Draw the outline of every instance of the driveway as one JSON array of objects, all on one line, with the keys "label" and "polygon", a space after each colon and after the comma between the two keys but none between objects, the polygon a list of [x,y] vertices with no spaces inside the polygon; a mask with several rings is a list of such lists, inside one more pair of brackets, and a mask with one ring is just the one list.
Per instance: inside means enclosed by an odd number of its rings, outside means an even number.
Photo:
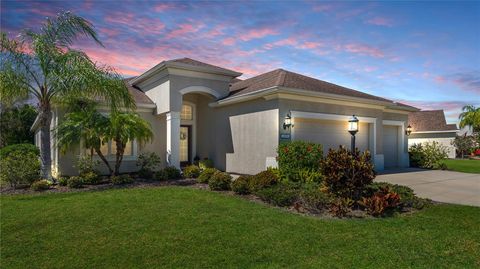
[{"label": "driveway", "polygon": [[397,171],[386,171],[376,177],[375,181],[380,181],[403,185],[411,187],[419,197],[429,198],[435,201],[449,203],[467,205],[480,206],[480,174],[473,174],[449,171],[435,170],[424,170],[411,168]]}]

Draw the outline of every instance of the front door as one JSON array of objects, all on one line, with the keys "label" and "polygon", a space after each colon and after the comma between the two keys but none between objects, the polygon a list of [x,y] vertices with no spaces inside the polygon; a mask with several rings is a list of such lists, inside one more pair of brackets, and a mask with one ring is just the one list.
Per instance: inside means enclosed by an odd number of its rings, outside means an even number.
[{"label": "front door", "polygon": [[181,166],[185,166],[189,164],[190,163],[191,147],[191,126],[183,125],[180,128],[180,160]]}]

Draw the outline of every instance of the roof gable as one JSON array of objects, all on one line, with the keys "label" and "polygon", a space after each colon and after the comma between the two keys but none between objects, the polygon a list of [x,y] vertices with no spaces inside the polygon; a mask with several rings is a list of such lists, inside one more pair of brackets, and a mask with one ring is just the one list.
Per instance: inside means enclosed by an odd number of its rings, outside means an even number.
[{"label": "roof gable", "polygon": [[431,110],[429,111],[423,111],[413,112],[409,113],[408,120],[409,118],[409,124],[412,128],[412,132],[421,132],[442,131],[457,130],[456,124],[447,124],[445,119],[444,110]]}]

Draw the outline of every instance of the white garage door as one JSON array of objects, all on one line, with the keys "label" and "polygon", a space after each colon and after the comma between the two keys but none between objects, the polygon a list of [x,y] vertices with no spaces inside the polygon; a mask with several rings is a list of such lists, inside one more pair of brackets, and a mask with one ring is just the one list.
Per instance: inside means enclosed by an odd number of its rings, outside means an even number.
[{"label": "white garage door", "polygon": [[[343,145],[350,149],[351,137],[347,130],[347,122],[343,121],[323,120],[296,118],[294,120],[294,126],[292,130],[293,134],[293,139],[322,144],[325,155],[329,148],[337,148],[341,145]],[[356,147],[363,151],[369,149],[369,130],[368,123],[360,123],[359,130],[356,136]]]},{"label": "white garage door", "polygon": [[398,126],[392,126],[384,125],[383,128],[383,144],[384,160],[384,164],[385,168],[399,167],[398,166]]}]

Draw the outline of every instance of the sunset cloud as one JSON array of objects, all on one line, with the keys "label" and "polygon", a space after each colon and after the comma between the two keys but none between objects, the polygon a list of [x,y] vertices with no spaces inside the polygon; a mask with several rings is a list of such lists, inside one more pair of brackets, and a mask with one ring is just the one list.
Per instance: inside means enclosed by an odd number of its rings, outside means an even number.
[{"label": "sunset cloud", "polygon": [[394,24],[393,20],[389,18],[384,17],[380,17],[379,16],[366,20],[367,25],[368,24],[380,26],[383,26],[392,27]]}]

